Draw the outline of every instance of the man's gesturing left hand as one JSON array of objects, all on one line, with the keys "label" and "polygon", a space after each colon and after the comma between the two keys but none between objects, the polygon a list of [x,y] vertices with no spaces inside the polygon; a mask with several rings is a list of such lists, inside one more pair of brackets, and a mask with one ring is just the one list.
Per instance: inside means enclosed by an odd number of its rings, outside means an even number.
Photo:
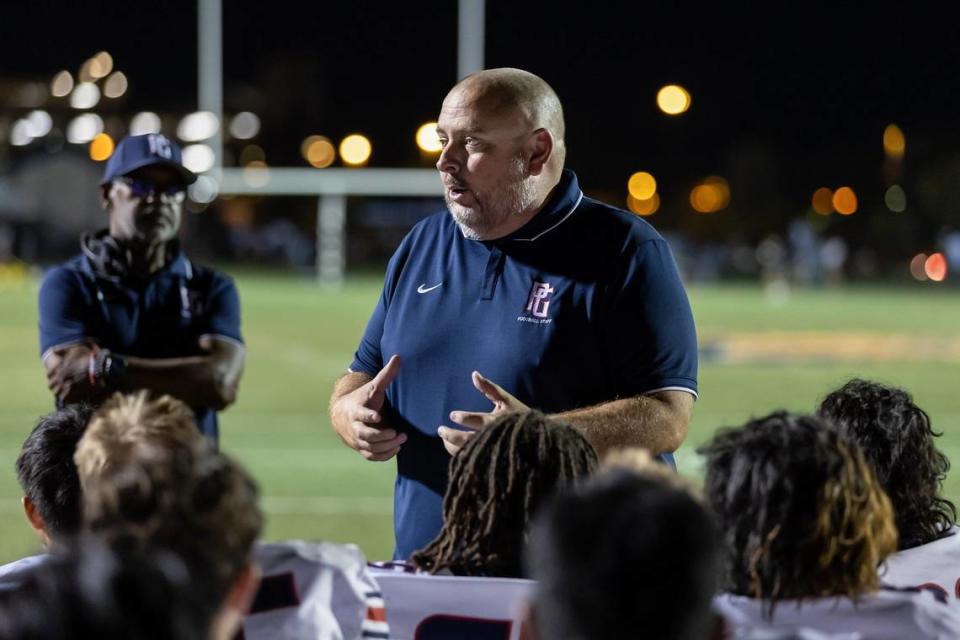
[{"label": "man's gesturing left hand", "polygon": [[498,385],[482,376],[479,372],[472,372],[472,381],[476,389],[482,393],[494,406],[490,412],[471,412],[455,410],[449,414],[450,421],[471,429],[467,431],[452,428],[442,425],[438,429],[438,434],[443,441],[445,448],[451,455],[455,455],[477,431],[484,429],[502,414],[511,412],[528,411],[529,408]]}]

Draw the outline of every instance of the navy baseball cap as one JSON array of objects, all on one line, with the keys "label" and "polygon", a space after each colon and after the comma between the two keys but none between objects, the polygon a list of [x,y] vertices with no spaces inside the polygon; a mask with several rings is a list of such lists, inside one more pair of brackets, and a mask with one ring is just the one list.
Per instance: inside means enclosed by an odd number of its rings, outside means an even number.
[{"label": "navy baseball cap", "polygon": [[166,165],[176,170],[181,176],[185,184],[192,184],[197,180],[197,176],[182,164],[182,152],[178,145],[163,135],[158,133],[147,134],[125,137],[118,143],[114,152],[108,160],[101,185],[106,185],[118,177],[122,176],[142,167],[153,165]]}]

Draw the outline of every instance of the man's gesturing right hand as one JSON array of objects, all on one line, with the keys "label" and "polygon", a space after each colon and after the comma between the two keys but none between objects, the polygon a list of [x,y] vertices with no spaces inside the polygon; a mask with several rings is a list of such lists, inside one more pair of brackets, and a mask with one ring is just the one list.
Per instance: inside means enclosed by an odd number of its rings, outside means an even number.
[{"label": "man's gesturing right hand", "polygon": [[345,444],[355,450],[368,460],[385,461],[395,456],[408,436],[398,433],[383,422],[381,411],[384,404],[386,388],[397,375],[400,365],[399,357],[394,355],[373,379],[362,373],[350,373],[340,379],[334,390],[330,408],[331,423]]}]

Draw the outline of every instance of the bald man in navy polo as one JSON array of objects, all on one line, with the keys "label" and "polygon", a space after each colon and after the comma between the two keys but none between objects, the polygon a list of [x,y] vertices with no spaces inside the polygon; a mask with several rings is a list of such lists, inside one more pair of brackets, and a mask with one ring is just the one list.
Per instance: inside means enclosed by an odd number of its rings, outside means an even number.
[{"label": "bald man in navy polo", "polygon": [[691,310],[667,242],[648,224],[635,216],[584,196],[574,172],[565,169],[564,120],[559,98],[541,78],[519,69],[493,69],[469,76],[451,90],[442,104],[437,130],[444,149],[437,162],[449,210],[424,219],[411,230],[389,262],[383,290],[348,372],[335,384],[330,409],[332,425],[344,442],[368,460],[397,459],[394,511],[397,558],[406,558],[438,534],[449,460],[472,434],[503,412],[538,408],[578,428],[600,453],[617,446],[643,446],[668,461],[685,438],[697,392],[697,343]]}]

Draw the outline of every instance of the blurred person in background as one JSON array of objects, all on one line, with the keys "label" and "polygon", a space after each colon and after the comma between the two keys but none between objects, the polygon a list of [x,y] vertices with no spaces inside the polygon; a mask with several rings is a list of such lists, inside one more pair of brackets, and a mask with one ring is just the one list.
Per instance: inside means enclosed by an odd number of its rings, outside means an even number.
[{"label": "blurred person in background", "polygon": [[160,133],[125,137],[108,160],[102,182],[102,205],[109,217],[109,229],[81,238],[81,254],[48,272],[39,292],[39,327],[41,356],[57,406],[82,401],[98,404],[115,391],[145,389],[178,397],[193,408],[200,431],[216,441],[218,434],[217,412],[235,401],[246,354],[241,334],[239,299],[233,281],[221,272],[192,264],[182,252],[177,239],[187,187],[197,177],[183,166],[180,148]]},{"label": "blurred person in background", "polygon": [[877,566],[896,550],[897,536],[891,504],[859,447],[818,417],[776,412],[736,428],[722,430],[698,451],[706,458],[705,495],[719,522],[724,548],[721,589],[727,592],[715,599],[715,606],[734,628],[794,631],[807,628],[826,633],[856,633],[875,640],[960,638],[960,616],[929,592],[881,589]]},{"label": "blurred person in background", "polygon": [[838,428],[841,434],[859,445],[891,501],[899,535],[898,551],[886,559],[885,568],[881,573],[884,583],[897,586],[935,588],[955,603],[960,596],[960,530],[956,525],[956,509],[953,503],[941,495],[942,485],[950,468],[949,460],[935,445],[935,438],[941,435],[933,430],[929,417],[905,390],[871,381],[854,379],[827,395],[818,408],[818,414]]},{"label": "blurred person in background", "polygon": [[[17,479],[23,491],[22,504],[27,521],[38,537],[44,550],[64,544],[80,531],[82,519],[81,492],[79,480],[73,459],[77,445],[85,430],[92,412],[88,405],[80,404],[62,408],[41,418],[25,441],[16,462]],[[47,553],[28,557],[0,566],[0,589],[14,588],[38,566],[48,559]]]},{"label": "blurred person in background", "polygon": [[404,559],[430,542],[443,526],[442,504],[448,481],[448,461],[476,431],[490,425],[499,413],[536,408],[577,428],[599,453],[616,446],[642,446],[669,460],[686,436],[697,391],[697,348],[693,316],[669,246],[651,226],[634,215],[583,196],[575,173],[565,168],[565,126],[562,106],[554,90],[538,76],[518,69],[490,69],[468,76],[447,93],[436,126],[443,150],[437,162],[448,210],[423,219],[404,239],[389,263],[382,294],[347,373],[335,384],[330,403],[331,424],[344,443],[370,461],[397,458],[398,473],[394,496],[395,558]]}]

